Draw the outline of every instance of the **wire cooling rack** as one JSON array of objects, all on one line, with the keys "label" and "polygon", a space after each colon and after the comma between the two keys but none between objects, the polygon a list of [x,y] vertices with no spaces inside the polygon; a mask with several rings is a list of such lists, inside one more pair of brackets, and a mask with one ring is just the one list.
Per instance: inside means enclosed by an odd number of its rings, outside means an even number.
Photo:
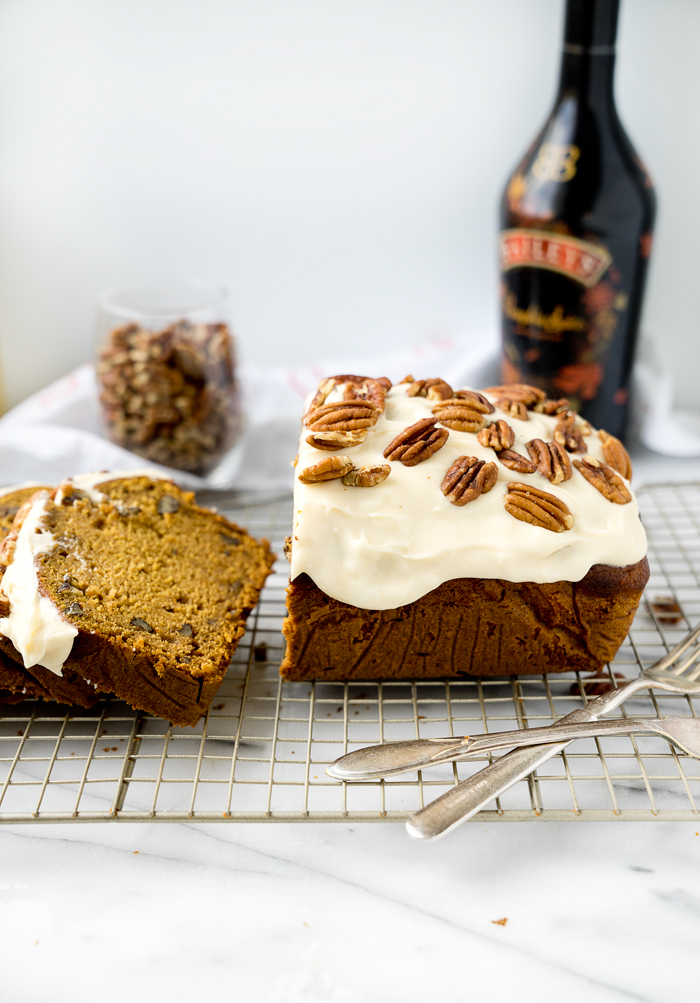
[{"label": "wire cooling rack", "polygon": [[[0,705],[0,822],[193,821],[394,821],[403,819],[454,784],[483,768],[489,756],[383,780],[344,784],[328,779],[325,766],[349,750],[386,740],[496,731],[545,725],[574,709],[616,680],[632,677],[674,645],[700,618],[700,485],[649,486],[638,495],[650,543],[651,578],[629,636],[601,679],[575,673],[549,676],[378,683],[282,683],[277,671],[283,652],[281,629],[288,564],[278,559],[223,684],[206,717],[195,728],[178,728],[111,698],[89,711],[29,700],[21,704]],[[660,737],[581,740],[510,790],[478,817],[482,821],[539,819],[576,820],[697,818],[700,808],[700,761],[680,755]],[[220,508],[255,535],[267,535],[279,555],[291,522],[291,500],[267,498]],[[696,715],[700,701],[657,691],[632,698],[621,709],[622,716]]]}]

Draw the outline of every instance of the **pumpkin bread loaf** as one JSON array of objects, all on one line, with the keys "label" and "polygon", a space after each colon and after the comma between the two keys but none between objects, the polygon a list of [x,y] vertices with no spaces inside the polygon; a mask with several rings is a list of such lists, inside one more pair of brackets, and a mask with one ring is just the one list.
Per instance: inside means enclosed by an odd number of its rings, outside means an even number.
[{"label": "pumpkin bread loaf", "polygon": [[345,375],[327,378],[307,404],[296,467],[293,534],[289,542],[291,573],[284,633],[288,644],[280,672],[288,680],[341,680],[494,676],[599,669],[614,656],[629,629],[649,574],[645,535],[630,486],[631,464],[622,443],[602,430],[598,432],[571,410],[566,399],[551,400],[537,387],[513,383],[480,391],[453,388],[445,380],[407,378],[393,387],[389,379]]},{"label": "pumpkin bread loaf", "polygon": [[110,479],[104,474],[87,483],[79,478],[65,483],[52,495],[40,491],[19,511],[12,531],[1,546],[0,558],[7,569],[0,584],[8,611],[0,623],[0,649],[18,664],[23,664],[41,686],[49,690],[61,676],[70,680],[70,691],[114,694],[135,708],[148,711],[179,725],[193,725],[206,711],[221,682],[274,559],[266,540],[258,542],[223,517],[194,503],[193,496],[170,482],[139,476]]}]

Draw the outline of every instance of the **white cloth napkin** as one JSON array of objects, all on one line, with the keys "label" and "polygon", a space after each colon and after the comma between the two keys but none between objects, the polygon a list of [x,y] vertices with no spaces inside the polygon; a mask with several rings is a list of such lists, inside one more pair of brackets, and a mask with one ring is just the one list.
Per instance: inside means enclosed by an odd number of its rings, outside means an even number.
[{"label": "white cloth napkin", "polygon": [[[247,428],[244,454],[235,487],[242,490],[279,490],[293,486],[291,461],[296,453],[302,402],[323,376],[342,373],[385,375],[396,382],[411,372],[417,379],[439,375],[453,385],[484,386],[498,382],[498,337],[487,332],[469,336],[427,340],[403,351],[364,359],[351,355],[293,367],[241,366],[240,373],[247,413]],[[200,489],[210,487],[205,478],[151,464],[101,436],[95,371],[92,364],[85,364],[31,397],[0,418],[0,483],[5,485],[34,480],[56,483],[67,476],[98,470],[130,470],[149,466],[165,472],[185,488]],[[635,371],[633,402],[633,427],[639,440],[657,452],[678,456],[700,456],[700,415],[672,411],[672,380],[662,370],[649,342],[644,342]]]}]

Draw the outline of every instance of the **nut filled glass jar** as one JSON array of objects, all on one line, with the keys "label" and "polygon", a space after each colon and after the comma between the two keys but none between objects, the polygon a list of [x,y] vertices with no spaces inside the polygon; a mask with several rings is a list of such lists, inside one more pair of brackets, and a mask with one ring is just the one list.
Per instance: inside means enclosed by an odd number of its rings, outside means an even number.
[{"label": "nut filled glass jar", "polygon": [[241,459],[244,422],[240,389],[237,378],[235,344],[227,322],[227,294],[224,289],[203,282],[184,283],[107,291],[99,300],[97,374],[104,433],[113,442],[150,461],[201,476],[213,488],[231,487]]}]

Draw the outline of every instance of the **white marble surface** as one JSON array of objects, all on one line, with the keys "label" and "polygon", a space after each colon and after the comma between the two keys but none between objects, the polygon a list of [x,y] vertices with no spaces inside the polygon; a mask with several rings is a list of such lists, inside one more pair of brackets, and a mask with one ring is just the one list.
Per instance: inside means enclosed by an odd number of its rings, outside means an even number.
[{"label": "white marble surface", "polygon": [[[0,831],[0,997],[1,1003],[79,1003],[96,1000],[251,1000],[262,1003],[397,1003],[453,994],[457,999],[602,1001],[625,1000],[694,1000],[700,919],[700,815],[697,822],[585,822],[470,823],[436,844],[410,841],[401,824],[137,824],[4,826]],[[637,482],[700,480],[700,459],[681,462],[636,451]]]}]

